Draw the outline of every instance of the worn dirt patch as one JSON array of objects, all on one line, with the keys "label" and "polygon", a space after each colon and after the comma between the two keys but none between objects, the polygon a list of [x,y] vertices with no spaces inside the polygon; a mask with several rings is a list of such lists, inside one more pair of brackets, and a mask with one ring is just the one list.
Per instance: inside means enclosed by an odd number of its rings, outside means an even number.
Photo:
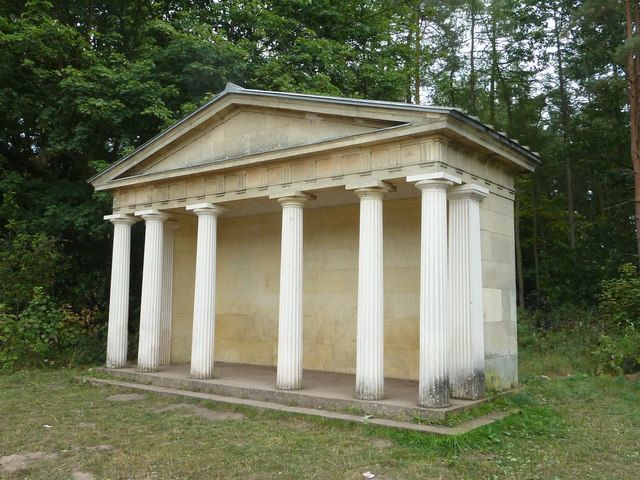
[{"label": "worn dirt patch", "polygon": [[162,413],[174,411],[179,410],[187,409],[191,410],[191,409],[195,408],[195,405],[187,403],[173,403],[175,404],[170,404],[164,407],[157,408],[153,410],[156,413]]},{"label": "worn dirt patch", "polygon": [[494,459],[494,455],[490,453],[485,453],[480,452],[476,453],[470,453],[463,456],[463,459],[469,462],[478,462],[488,460],[492,460]]},{"label": "worn dirt patch", "polygon": [[46,387],[47,389],[57,391],[66,389],[65,388],[65,386],[60,384],[47,384]]},{"label": "worn dirt patch", "polygon": [[152,410],[156,413],[162,413],[180,410],[186,410],[188,414],[193,415],[212,421],[241,420],[247,417],[243,414],[235,412],[214,410],[187,403],[176,403]]},{"label": "worn dirt patch", "polygon": [[112,401],[125,402],[141,400],[145,398],[144,394],[133,393],[130,393],[126,394],[116,394],[108,396],[107,398]]},{"label": "worn dirt patch", "polygon": [[87,449],[85,450],[94,452],[98,451],[110,451],[114,449],[111,445],[103,444],[95,446],[85,448]]},{"label": "worn dirt patch", "polygon": [[14,472],[22,470],[37,462],[47,460],[53,460],[58,456],[54,453],[36,452],[31,453],[21,454],[13,454],[0,458],[0,471],[7,472]]},{"label": "worn dirt patch", "polygon": [[213,421],[240,420],[244,419],[245,415],[236,412],[224,411],[211,410],[203,407],[196,407],[192,410],[195,415],[208,420]]},{"label": "worn dirt patch", "polygon": [[387,439],[380,438],[372,440],[372,445],[377,448],[382,449],[386,449],[393,448],[394,444],[391,440]]},{"label": "worn dirt patch", "polygon": [[308,432],[309,430],[323,428],[322,424],[316,423],[315,425],[314,423],[302,418],[291,418],[286,420],[286,428],[294,431],[301,432]]},{"label": "worn dirt patch", "polygon": [[72,479],[75,480],[94,480],[95,476],[89,472],[85,472],[77,470],[73,472],[72,473]]}]

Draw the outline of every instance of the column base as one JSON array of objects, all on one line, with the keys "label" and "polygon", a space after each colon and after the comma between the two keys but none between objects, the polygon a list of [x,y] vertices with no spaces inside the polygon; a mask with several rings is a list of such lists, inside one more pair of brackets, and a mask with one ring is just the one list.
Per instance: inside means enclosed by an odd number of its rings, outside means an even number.
[{"label": "column base", "polygon": [[156,366],[138,366],[137,368],[138,372],[143,373],[153,373],[158,372],[158,367]]},{"label": "column base", "polygon": [[431,385],[422,388],[419,397],[419,404],[421,407],[432,408],[445,408],[450,406],[449,383],[448,377],[435,382]]},{"label": "column base", "polygon": [[472,375],[468,376],[458,385],[451,385],[451,397],[472,400],[476,400],[481,398],[484,396],[485,388],[485,376],[484,371],[475,371]]},{"label": "column base", "polygon": [[276,389],[286,391],[291,391],[298,390],[302,389],[302,383],[301,381],[299,382],[286,382],[288,383],[280,382],[276,382]]},{"label": "column base", "polygon": [[209,374],[203,373],[203,374],[191,372],[190,374],[190,378],[196,380],[204,380],[213,379],[214,375],[213,374]]},{"label": "column base", "polygon": [[106,368],[113,369],[115,369],[126,368],[128,365],[126,361],[123,362],[119,361],[111,362],[107,361],[105,364]]},{"label": "column base", "polygon": [[384,398],[384,394],[383,392],[377,393],[372,393],[360,392],[356,391],[355,393],[355,397],[362,400],[383,400]]}]

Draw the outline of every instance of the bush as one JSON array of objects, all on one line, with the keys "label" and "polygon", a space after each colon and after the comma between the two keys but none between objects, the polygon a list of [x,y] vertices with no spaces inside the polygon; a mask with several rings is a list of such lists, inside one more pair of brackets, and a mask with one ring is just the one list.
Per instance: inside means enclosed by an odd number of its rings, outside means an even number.
[{"label": "bush", "polygon": [[20,366],[53,365],[59,360],[68,359],[73,360],[80,351],[80,361],[89,361],[95,358],[97,352],[101,352],[103,336],[100,331],[89,327],[93,322],[82,322],[80,317],[66,308],[58,306],[40,287],[35,287],[32,297],[26,308],[18,315],[10,314],[4,305],[0,305],[0,368],[6,369]]},{"label": "bush", "polygon": [[640,277],[634,264],[626,264],[621,266],[619,270],[620,276],[615,279],[605,281],[602,285],[602,292],[599,298],[599,308],[606,330],[622,330],[629,326],[634,327],[640,326],[638,322],[640,319]]},{"label": "bush", "polygon": [[55,278],[61,269],[64,262],[61,253],[59,240],[40,233],[34,234],[19,233],[15,235],[0,239],[0,303],[4,304],[7,309],[15,314],[26,308],[33,295],[34,286],[40,286],[44,292],[51,293],[54,289]]},{"label": "bush", "polygon": [[599,315],[601,322],[602,332],[593,353],[599,373],[609,373],[614,374],[631,373],[640,371],[640,277],[635,266],[631,264],[626,264],[621,266],[619,270],[620,276],[615,279],[605,281],[602,285],[602,292],[599,298]]},{"label": "bush", "polygon": [[532,373],[550,375],[564,375],[577,372],[587,373],[594,370],[591,352],[596,344],[599,333],[595,326],[596,320],[593,312],[578,306],[564,305],[556,309],[527,311],[523,310],[518,312],[518,343],[522,353],[520,357],[524,370]]},{"label": "bush", "polygon": [[617,375],[634,373],[640,371],[640,331],[632,326],[626,326],[621,333],[613,334],[602,334],[599,339],[598,344],[593,353],[597,367],[597,373],[605,373]]}]

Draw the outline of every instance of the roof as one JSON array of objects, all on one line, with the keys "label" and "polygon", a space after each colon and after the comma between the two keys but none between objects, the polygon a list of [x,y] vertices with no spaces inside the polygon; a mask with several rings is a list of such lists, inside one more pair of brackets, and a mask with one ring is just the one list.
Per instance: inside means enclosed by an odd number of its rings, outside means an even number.
[{"label": "roof", "polygon": [[349,98],[320,95],[261,90],[244,88],[232,83],[227,83],[225,89],[216,95],[208,102],[140,146],[132,152],[88,180],[93,186],[105,177],[111,177],[110,173],[119,167],[131,161],[134,157],[139,156],[152,145],[194,119],[203,112],[222,102],[227,97],[233,96],[279,99],[354,107],[364,107],[389,111],[390,110],[398,112],[418,112],[448,115],[464,123],[473,129],[481,131],[500,143],[515,151],[534,165],[540,164],[540,159],[537,153],[531,152],[529,148],[521,145],[517,140],[508,138],[504,133],[498,132],[491,126],[483,123],[476,117],[469,115],[459,108],[453,107],[419,105],[397,102]]}]

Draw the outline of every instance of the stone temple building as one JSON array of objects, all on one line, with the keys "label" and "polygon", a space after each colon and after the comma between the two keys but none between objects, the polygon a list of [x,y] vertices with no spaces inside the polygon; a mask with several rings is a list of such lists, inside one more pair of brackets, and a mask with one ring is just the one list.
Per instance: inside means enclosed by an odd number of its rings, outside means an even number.
[{"label": "stone temple building", "polygon": [[211,101],[90,180],[95,189],[113,194],[113,213],[104,217],[114,225],[112,270],[106,366],[114,369],[127,367],[131,225],[143,221],[145,233],[137,371],[158,373],[176,364],[184,365],[184,377],[194,379],[218,378],[218,365],[266,366],[275,391],[305,389],[305,376],[322,372],[351,374],[351,397],[374,401],[394,396],[384,384],[400,378],[415,386],[414,404],[431,408],[447,407],[452,399],[479,399],[486,389],[509,389],[517,383],[516,306],[514,228],[514,181],[517,175],[532,171],[539,162],[538,156],[501,133],[454,108],[253,90],[230,84]]}]

